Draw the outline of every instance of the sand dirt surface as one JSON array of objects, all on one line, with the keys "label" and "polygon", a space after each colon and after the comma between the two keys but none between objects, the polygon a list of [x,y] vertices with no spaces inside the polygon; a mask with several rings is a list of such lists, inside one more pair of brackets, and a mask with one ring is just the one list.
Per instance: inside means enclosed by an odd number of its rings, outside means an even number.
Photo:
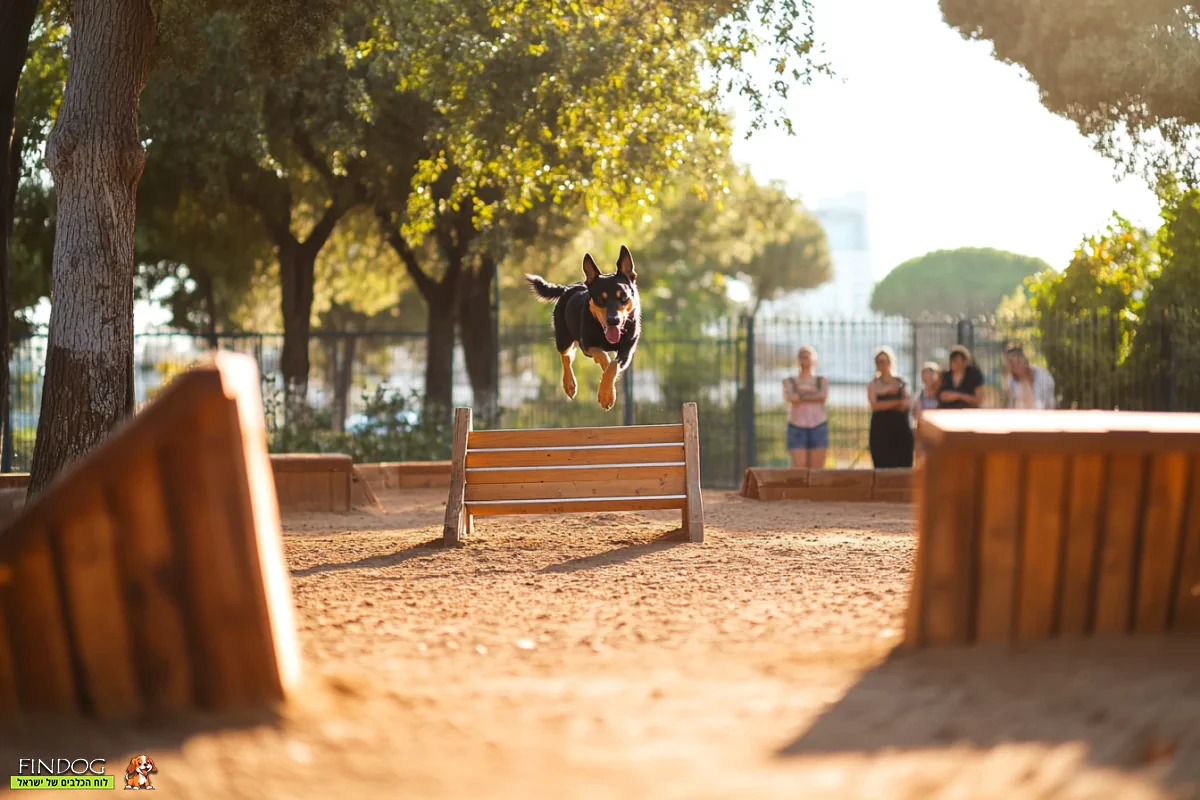
[{"label": "sand dirt surface", "polygon": [[181,798],[662,798],[813,799],[824,798],[1200,798],[1200,642],[1192,638],[991,650],[897,653],[914,552],[910,510],[903,506],[756,502],[716,491],[706,493],[708,542],[687,544],[671,511],[478,520],[476,537],[462,550],[438,548],[444,492],[383,493],[384,511],[285,516],[286,544],[308,672],[303,695],[276,715],[223,716],[121,725],[35,720],[0,732],[0,764],[35,755],[106,756],[114,772],[141,751],[156,759],[158,796]]}]

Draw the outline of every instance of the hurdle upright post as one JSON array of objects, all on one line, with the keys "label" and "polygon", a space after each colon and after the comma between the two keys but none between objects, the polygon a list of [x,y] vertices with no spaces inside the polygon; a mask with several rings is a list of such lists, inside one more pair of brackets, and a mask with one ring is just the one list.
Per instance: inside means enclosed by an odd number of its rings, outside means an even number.
[{"label": "hurdle upright post", "polygon": [[704,517],[700,475],[698,420],[697,404],[693,402],[683,404],[682,416],[685,464],[685,483],[686,499],[683,511],[683,527],[691,542],[704,542]]},{"label": "hurdle upright post", "polygon": [[470,407],[455,408],[452,453],[451,480],[443,531],[443,547],[460,547],[464,538],[473,524],[465,507],[466,463],[469,435],[472,429],[472,411]]}]

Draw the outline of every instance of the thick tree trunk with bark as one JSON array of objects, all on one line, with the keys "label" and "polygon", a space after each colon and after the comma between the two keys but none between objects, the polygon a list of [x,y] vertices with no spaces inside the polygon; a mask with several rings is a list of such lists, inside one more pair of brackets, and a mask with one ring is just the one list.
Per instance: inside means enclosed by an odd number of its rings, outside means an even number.
[{"label": "thick tree trunk with bark", "polygon": [[0,426],[7,427],[10,389],[11,319],[11,268],[8,243],[12,235],[16,193],[19,179],[24,136],[17,133],[15,122],[15,101],[20,76],[27,56],[28,43],[39,0],[8,0],[0,5]]},{"label": "thick tree trunk with bark", "polygon": [[472,386],[475,409],[483,425],[493,428],[498,421],[499,401],[498,349],[492,296],[494,259],[485,253],[477,270],[467,270],[463,276],[463,285],[459,295],[459,323],[467,369]]},{"label": "thick tree trunk with bark", "polygon": [[453,361],[456,321],[456,287],[443,285],[435,292],[426,297],[428,307],[426,367],[424,400],[427,413],[431,416],[438,415],[448,418],[452,411],[453,395]]},{"label": "thick tree trunk with bark", "polygon": [[75,0],[68,75],[57,122],[47,144],[47,161],[55,181],[58,215],[53,262],[53,296],[42,403],[29,489],[30,497],[40,492],[61,470],[99,444],[133,410],[133,361],[134,239],[136,189],[146,158],[138,136],[138,110],[156,34],[156,16],[151,0]]}]

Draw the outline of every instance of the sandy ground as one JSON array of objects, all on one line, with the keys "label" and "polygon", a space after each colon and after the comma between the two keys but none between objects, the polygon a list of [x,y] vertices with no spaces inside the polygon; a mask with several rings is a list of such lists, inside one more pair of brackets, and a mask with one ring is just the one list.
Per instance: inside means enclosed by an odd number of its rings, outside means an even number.
[{"label": "sandy ground", "polygon": [[308,670],[304,695],[278,714],[108,726],[39,720],[0,732],[0,764],[44,753],[104,755],[117,772],[135,752],[153,755],[161,796],[189,798],[688,798],[1200,798],[1200,641],[1190,639],[929,653],[891,652],[899,641],[915,544],[907,507],[751,501],[718,491],[706,494],[708,542],[688,545],[672,511],[479,520],[475,539],[464,550],[439,549],[442,491],[384,494],[384,512],[285,517],[286,541]]}]

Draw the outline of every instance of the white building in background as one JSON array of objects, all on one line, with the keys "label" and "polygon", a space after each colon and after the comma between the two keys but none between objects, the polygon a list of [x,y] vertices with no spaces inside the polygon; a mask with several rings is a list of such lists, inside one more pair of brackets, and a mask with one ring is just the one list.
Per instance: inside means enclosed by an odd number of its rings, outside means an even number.
[{"label": "white building in background", "polygon": [[863,319],[874,316],[870,309],[870,300],[874,284],[873,261],[869,238],[869,221],[866,193],[854,192],[840,197],[822,200],[812,212],[825,229],[830,248],[833,274],[832,280],[815,289],[795,292],[763,305],[763,315],[798,316],[821,318]]}]

